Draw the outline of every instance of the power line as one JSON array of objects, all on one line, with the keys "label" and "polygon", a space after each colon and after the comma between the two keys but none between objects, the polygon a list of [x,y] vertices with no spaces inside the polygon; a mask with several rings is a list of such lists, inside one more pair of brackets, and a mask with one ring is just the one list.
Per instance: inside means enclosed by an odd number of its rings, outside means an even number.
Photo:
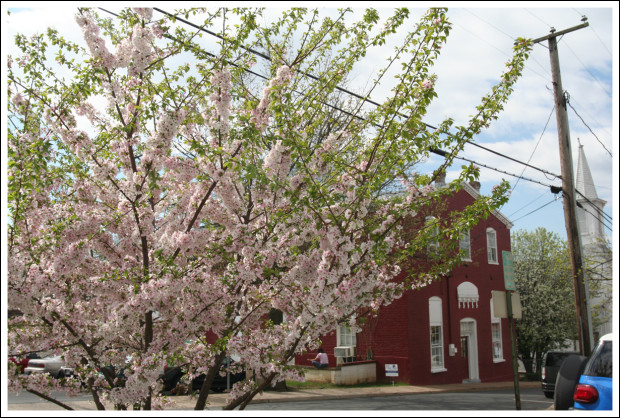
[{"label": "power line", "polygon": [[[455,156],[455,158],[463,160],[485,168],[498,172],[511,176],[535,183],[551,188],[556,186],[553,186],[539,182],[539,181],[528,178],[501,170],[463,157]],[[442,150],[433,148],[430,151],[435,154],[446,157],[448,153]]]},{"label": "power line", "polygon": [[588,73],[595,82],[599,84],[600,87],[604,90],[607,95],[611,97],[612,95],[607,86],[606,86],[590,71],[568,44],[568,43],[565,42],[564,44],[568,49],[575,57],[579,62],[582,66],[584,70]]},{"label": "power line", "polygon": [[[191,26],[210,35],[214,36],[222,40],[226,41],[226,38],[222,37],[222,36],[198,26],[189,21],[174,15],[170,13],[158,8],[153,9],[157,11],[170,17],[173,17],[177,20],[183,23]],[[372,104],[376,106],[380,106],[380,104],[371,100],[368,98],[340,87],[337,86],[334,88],[340,91],[351,95],[359,99]],[[261,57],[271,62],[272,58],[267,55],[257,51],[251,48],[247,48],[243,46],[239,46],[248,52],[252,53]],[[319,81],[319,78],[309,73],[301,71],[300,73],[304,75],[317,81]],[[437,129],[428,125],[426,125],[432,129]]]},{"label": "power line", "polygon": [[611,232],[612,230],[612,228],[605,223],[605,219],[602,219],[598,217],[584,207],[578,202],[577,201],[577,206],[593,217],[606,228]]},{"label": "power line", "polygon": [[548,23],[543,20],[538,16],[533,13],[529,10],[525,8],[523,9],[530,14],[535,18],[537,19],[544,24],[550,28],[552,28],[552,26],[548,24]]},{"label": "power line", "polygon": [[577,195],[578,194],[586,201],[601,215],[611,222],[612,222],[612,218],[603,211],[597,206],[588,198],[584,195],[578,190],[576,190]]},{"label": "power line", "polygon": [[561,176],[556,174],[551,173],[547,171],[531,165],[527,163],[522,162],[511,157],[505,155],[498,152],[485,147],[479,144],[474,143],[468,140],[467,139],[467,143],[468,143],[475,146],[492,153],[494,154],[526,166],[532,168],[545,174],[547,174],[559,179],[561,179]]},{"label": "power line", "polygon": [[512,221],[513,223],[536,212],[553,203],[559,200],[560,198],[560,196],[558,196],[551,201],[528,213],[529,214],[524,215],[517,219]]},{"label": "power line", "polygon": [[[606,49],[609,54],[610,58],[614,57],[613,56],[613,55],[607,46],[602,40],[599,36],[598,33],[594,30],[594,26],[590,26],[591,30],[593,31],[595,35],[598,39],[602,46]],[[585,14],[584,14],[573,8],[573,10],[583,18],[586,18]]]},{"label": "power line", "polygon": [[570,101],[566,99],[566,102],[571,108],[579,118],[582,122],[589,130],[609,155],[613,158],[612,154],[601,141],[584,120],[570,103]]},{"label": "power line", "polygon": [[[597,125],[597,127],[605,133],[608,137],[612,137],[613,136],[609,130],[600,123],[597,119],[587,112],[587,109],[583,109],[583,106],[581,110],[581,112],[585,114],[589,119],[594,121]],[[575,97],[571,95],[570,99],[572,103],[576,103]]]},{"label": "power line", "polygon": [[[546,187],[553,187],[535,180],[503,171],[490,166],[457,156],[456,158],[473,163],[482,167],[515,177],[542,185]],[[560,176],[522,162],[477,144],[467,141],[469,143],[473,145],[502,157],[524,165],[555,177],[560,178]],[[180,18],[158,8],[153,9],[168,16],[172,17],[181,22],[188,25],[224,40],[226,39],[212,32],[198,26],[184,19]],[[339,87],[335,88],[341,91],[354,96],[376,106],[380,106],[380,104],[362,96]],[[271,58],[266,55],[252,49],[241,46],[242,48],[263,58],[271,61]],[[326,105],[360,119],[366,120],[359,116],[350,114],[346,111],[325,103]],[[446,151],[436,150],[430,151],[446,157],[447,155]],[[269,78],[246,69],[245,71],[249,72],[266,80]],[[436,129],[438,128],[423,122],[422,123],[430,129]],[[317,77],[303,72],[304,75],[318,80]],[[107,10],[100,8],[100,9],[117,17],[117,15]],[[201,51],[213,57],[214,55],[205,51]],[[179,42],[172,37],[167,37],[172,40]],[[403,118],[408,116],[398,113]]]},{"label": "power line", "polygon": [[[555,177],[556,178],[561,178],[560,176],[522,162],[512,158],[469,141],[466,142],[486,150],[487,151],[511,160]],[[216,36],[220,39],[225,40],[225,38],[210,31],[207,31],[200,27],[184,19],[176,17],[168,12],[162,10],[158,8],[153,9],[168,16],[174,17],[183,23],[190,25],[198,30],[202,30],[211,35]],[[381,106],[379,103],[375,102],[368,98],[362,96],[340,87],[336,86],[339,91],[349,94],[357,98],[365,101],[378,107]],[[271,61],[270,57],[254,50],[250,48],[246,48],[242,46],[242,48],[263,58]],[[484,167],[517,177],[519,176],[498,170],[491,167]],[[304,72],[304,75],[314,79],[318,81],[318,77],[312,75]],[[437,128],[429,124],[422,122],[427,128],[436,130]],[[332,106],[335,110],[340,110],[346,113],[346,111]],[[398,113],[399,116],[404,117],[408,117],[408,116]],[[365,120],[361,117],[349,114],[350,115]],[[263,75],[262,78],[266,79]],[[483,166],[485,165],[479,164],[479,165]]]},{"label": "power line", "polygon": [[509,216],[508,214],[509,219],[511,217],[522,210],[536,202],[544,196],[545,196],[548,194],[548,190],[545,190],[536,198],[523,206],[510,214]]},{"label": "power line", "polygon": [[[528,165],[531,160],[537,149],[550,121],[552,115],[553,115],[555,108],[555,104],[550,113],[546,123],[540,136],[535,147],[534,148],[528,160]],[[513,192],[516,188],[520,179],[519,178],[513,187],[512,190]],[[522,176],[525,170],[525,166],[521,174]]]},{"label": "power line", "polygon": [[[458,26],[469,32],[472,35],[476,37],[486,43],[490,46],[497,50],[505,56],[510,57],[510,55],[505,52],[489,42],[485,39],[479,36],[460,24],[455,24],[455,26]],[[469,10],[467,9],[463,9],[483,22],[505,35],[513,41],[515,40],[515,38],[478,16]],[[527,66],[525,67],[547,81],[551,81],[548,76],[542,74],[534,70],[531,67]],[[530,57],[531,60],[535,62],[545,71],[548,70],[543,66],[536,60]]]}]

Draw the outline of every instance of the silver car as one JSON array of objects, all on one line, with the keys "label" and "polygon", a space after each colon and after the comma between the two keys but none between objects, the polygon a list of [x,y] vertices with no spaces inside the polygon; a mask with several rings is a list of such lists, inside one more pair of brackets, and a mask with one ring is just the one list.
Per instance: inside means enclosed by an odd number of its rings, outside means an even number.
[{"label": "silver car", "polygon": [[66,367],[64,362],[60,356],[52,356],[39,359],[31,359],[24,371],[25,374],[43,373],[48,373],[57,378],[66,377],[72,375],[72,368]]}]

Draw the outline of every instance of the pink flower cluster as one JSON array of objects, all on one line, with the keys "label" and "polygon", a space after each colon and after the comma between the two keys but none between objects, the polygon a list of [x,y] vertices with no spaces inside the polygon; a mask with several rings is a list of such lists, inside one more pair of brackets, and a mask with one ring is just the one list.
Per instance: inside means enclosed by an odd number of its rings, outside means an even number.
[{"label": "pink flower cluster", "polygon": [[144,19],[148,21],[152,18],[153,10],[152,8],[133,8],[134,11],[140,16]]},{"label": "pink flower cluster", "polygon": [[262,131],[264,131],[268,125],[270,116],[268,108],[272,100],[271,94],[278,96],[278,91],[288,84],[292,79],[293,73],[289,66],[284,65],[284,66],[279,67],[276,73],[276,77],[270,80],[269,85],[264,88],[262,98],[257,108],[252,111],[252,122]]},{"label": "pink flower cluster", "polygon": [[[115,54],[111,53],[106,46],[105,40],[99,36],[100,30],[90,12],[85,11],[80,14],[76,15],[76,21],[83,30],[84,38],[89,48],[92,55],[100,65],[108,69],[130,67],[129,70],[130,75],[136,75],[145,70],[152,61],[155,55],[151,47],[151,43],[155,34],[161,36],[161,27],[157,26],[150,29],[138,24],[134,25],[131,36],[124,39],[119,45]],[[136,9],[139,14],[149,21],[153,9],[142,9]]]},{"label": "pink flower cluster", "polygon": [[214,91],[209,98],[215,108],[215,114],[211,117],[207,117],[207,123],[221,135],[226,136],[229,130],[230,107],[231,101],[231,90],[232,86],[230,69],[224,68],[223,70],[215,72],[210,79],[213,87]]},{"label": "pink flower cluster", "polygon": [[109,52],[105,44],[105,42],[102,38],[98,36],[100,31],[99,27],[96,24],[93,17],[89,11],[85,11],[76,15],[76,20],[79,26],[82,27],[84,38],[89,48],[91,53],[94,58],[100,60],[102,66],[109,69],[113,68],[117,65],[117,61],[113,54]]}]

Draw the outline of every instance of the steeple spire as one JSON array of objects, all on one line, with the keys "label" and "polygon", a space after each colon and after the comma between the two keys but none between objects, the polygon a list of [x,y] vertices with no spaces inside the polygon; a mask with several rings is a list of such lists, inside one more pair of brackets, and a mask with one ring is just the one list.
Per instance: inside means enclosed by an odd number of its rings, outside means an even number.
[{"label": "steeple spire", "polygon": [[579,148],[578,163],[576,177],[576,189],[582,194],[576,197],[578,201],[584,200],[584,197],[591,201],[597,200],[598,198],[588,163],[586,159],[582,144],[579,142]]},{"label": "steeple spire", "polygon": [[577,168],[575,186],[577,192],[576,199],[579,206],[577,212],[578,228],[580,232],[582,243],[585,247],[600,240],[604,237],[602,212],[606,202],[598,197],[589,166],[586,159],[583,145],[579,143],[578,165]]}]

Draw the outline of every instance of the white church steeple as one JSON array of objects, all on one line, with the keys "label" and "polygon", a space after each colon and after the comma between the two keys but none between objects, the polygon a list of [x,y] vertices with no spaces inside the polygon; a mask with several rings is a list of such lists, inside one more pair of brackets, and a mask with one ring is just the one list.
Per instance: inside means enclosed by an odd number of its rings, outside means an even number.
[{"label": "white church steeple", "polygon": [[584,247],[604,239],[603,222],[603,209],[606,202],[598,197],[587,160],[583,149],[583,145],[579,144],[579,148],[578,163],[576,175],[576,200],[578,204],[577,212],[578,226],[581,236],[582,244]]},{"label": "white church steeple", "polygon": [[612,300],[612,270],[611,265],[612,255],[610,250],[605,243],[603,208],[607,202],[598,197],[582,144],[580,143],[575,187],[576,191],[578,229],[580,233],[583,253],[590,266],[587,270],[587,278],[590,288],[594,285],[594,294],[590,301],[590,307],[596,311],[598,325],[593,331],[595,339],[605,334],[612,332],[613,317]]}]

